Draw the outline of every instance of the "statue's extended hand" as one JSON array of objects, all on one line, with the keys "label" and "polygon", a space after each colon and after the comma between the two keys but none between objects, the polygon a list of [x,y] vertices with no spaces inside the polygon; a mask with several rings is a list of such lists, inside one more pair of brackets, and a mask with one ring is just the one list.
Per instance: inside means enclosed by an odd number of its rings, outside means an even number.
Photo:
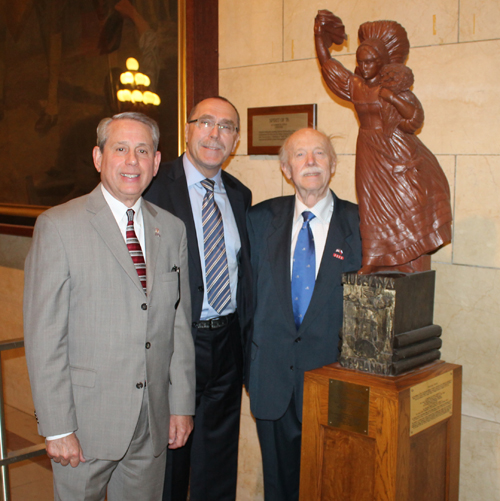
[{"label": "statue's extended hand", "polygon": [[324,44],[328,48],[333,44],[340,45],[347,39],[347,35],[345,33],[345,28],[340,18],[336,16],[328,10],[319,10],[315,20],[314,32],[316,36],[321,38]]}]

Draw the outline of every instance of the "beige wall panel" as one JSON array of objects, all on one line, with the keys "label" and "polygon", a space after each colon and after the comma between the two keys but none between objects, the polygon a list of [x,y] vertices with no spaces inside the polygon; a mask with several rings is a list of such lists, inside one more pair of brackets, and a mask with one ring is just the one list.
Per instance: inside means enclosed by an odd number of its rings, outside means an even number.
[{"label": "beige wall panel", "polygon": [[496,39],[500,38],[500,2],[497,0],[460,0],[460,31],[459,35],[460,41],[470,41],[477,40]]},{"label": "beige wall panel", "polygon": [[282,61],[282,0],[270,0],[253,2],[220,0],[219,5],[219,69]]},{"label": "beige wall panel", "polygon": [[386,0],[382,2],[376,2],[369,0],[361,0],[354,2],[348,2],[340,0],[328,1],[315,0],[308,2],[297,0],[285,0],[284,15],[284,60],[315,58],[314,40],[313,36],[314,18],[319,9],[328,9],[343,20],[349,39],[341,48],[342,52],[355,52],[358,44],[358,28],[363,22],[387,19],[396,21],[405,27],[412,47],[456,42],[458,29],[458,0],[428,0],[417,2],[410,0]]},{"label": "beige wall panel", "polygon": [[463,365],[464,369],[463,379],[463,414],[500,423],[500,365],[498,361],[500,346],[499,326],[500,322],[500,270],[496,270],[467,266],[459,266],[434,263],[433,267],[436,271],[436,290],[434,322],[443,328],[443,336],[442,359],[448,362]]},{"label": "beige wall panel", "polygon": [[[0,266],[0,282],[2,286],[0,294],[0,303],[2,307],[0,311],[0,324],[2,328],[0,332],[0,341],[23,337],[22,304],[23,295],[24,277],[23,271]],[[4,402],[33,416],[34,405],[32,400],[24,348],[2,352],[4,387]]]},{"label": "beige wall panel", "polygon": [[499,194],[500,178],[500,156],[459,156],[457,160],[456,199],[454,234],[454,263],[500,268],[500,198]]},{"label": "beige wall panel", "polygon": [[282,195],[282,175],[280,170],[277,156],[263,156],[236,156],[232,158],[225,170],[236,177],[248,187],[252,192],[252,203],[255,204],[267,199]]},{"label": "beige wall panel", "polygon": [[[219,74],[219,83],[220,93],[232,101],[240,112],[242,124],[242,134],[236,155],[247,155],[247,108],[259,107],[318,103],[318,128],[328,134],[339,136],[336,146],[338,153],[354,153],[358,127],[353,111],[340,101],[334,102],[330,94],[323,84],[319,67],[315,60],[308,60],[251,67],[223,70]],[[354,58],[350,55],[342,58],[346,65],[354,67]]]},{"label": "beige wall panel", "polygon": [[339,198],[355,203],[357,203],[354,173],[355,155],[338,155],[336,172],[330,183],[331,188]]},{"label": "beige wall panel", "polygon": [[256,429],[255,420],[250,411],[250,401],[247,393],[243,390],[240,429],[239,453],[238,464],[238,474],[237,497],[237,501],[260,501],[264,500],[263,487],[262,458]]},{"label": "beige wall panel", "polygon": [[423,105],[425,113],[425,121],[420,138],[435,154],[500,154],[500,144],[498,140],[500,106],[500,101],[498,97],[498,82],[500,78],[500,40],[485,42],[468,43],[412,49],[408,63],[415,76],[414,92]]},{"label": "beige wall panel", "polygon": [[[454,215],[455,183],[455,157],[451,155],[447,156],[441,155],[436,157],[437,158],[447,178],[450,188],[452,212]],[[432,262],[439,262],[452,263],[452,253],[453,247],[451,243],[442,248],[432,255]],[[454,225],[452,225],[452,232],[454,229]]]},{"label": "beige wall panel", "polygon": [[460,478],[460,501],[500,501],[500,425],[463,415],[462,422],[461,455]]}]

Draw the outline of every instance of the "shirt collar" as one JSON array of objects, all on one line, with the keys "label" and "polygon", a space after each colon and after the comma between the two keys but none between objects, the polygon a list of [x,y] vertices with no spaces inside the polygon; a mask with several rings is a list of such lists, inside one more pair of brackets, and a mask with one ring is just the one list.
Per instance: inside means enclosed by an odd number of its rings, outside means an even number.
[{"label": "shirt collar", "polygon": [[298,199],[297,195],[295,195],[295,200],[294,223],[296,223],[300,218],[302,222],[302,213],[305,211],[309,211],[313,213],[321,222],[326,224],[330,222],[334,207],[333,206],[333,196],[331,190],[328,190],[326,196],[318,202],[314,207],[310,208]]},{"label": "shirt collar", "polygon": [[[193,163],[188,159],[187,154],[183,154],[183,164],[185,172],[188,189],[197,184],[201,186],[201,181],[207,178],[193,165]],[[221,169],[218,169],[217,173],[214,177],[210,178],[215,182],[215,188],[214,188],[216,192],[225,192],[224,186],[222,182],[221,173]]]},{"label": "shirt collar", "polygon": [[[124,204],[111,195],[101,182],[101,189],[104,197],[114,216],[117,221],[120,221],[124,216],[129,208]],[[134,224],[141,224],[142,206],[142,197],[139,198],[132,208],[135,211]]]}]

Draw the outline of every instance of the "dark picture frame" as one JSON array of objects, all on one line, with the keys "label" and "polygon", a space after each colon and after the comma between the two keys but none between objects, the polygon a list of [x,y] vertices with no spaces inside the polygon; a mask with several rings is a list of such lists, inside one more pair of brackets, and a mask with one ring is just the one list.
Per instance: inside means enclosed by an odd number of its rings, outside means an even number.
[{"label": "dark picture frame", "polygon": [[294,105],[253,108],[249,108],[247,113],[248,155],[278,155],[281,146],[287,137],[297,130],[308,127],[317,128],[317,104],[305,104],[303,105]]}]

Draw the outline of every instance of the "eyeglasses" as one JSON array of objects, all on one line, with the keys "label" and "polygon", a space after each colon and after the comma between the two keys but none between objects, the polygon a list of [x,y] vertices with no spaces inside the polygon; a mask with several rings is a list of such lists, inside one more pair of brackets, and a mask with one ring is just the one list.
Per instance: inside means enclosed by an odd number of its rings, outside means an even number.
[{"label": "eyeglasses", "polygon": [[233,123],[217,123],[213,120],[204,118],[199,118],[197,119],[191,120],[187,122],[189,124],[196,123],[196,126],[201,130],[206,132],[212,130],[216,125],[221,134],[232,134],[236,131],[237,133],[238,129]]}]

